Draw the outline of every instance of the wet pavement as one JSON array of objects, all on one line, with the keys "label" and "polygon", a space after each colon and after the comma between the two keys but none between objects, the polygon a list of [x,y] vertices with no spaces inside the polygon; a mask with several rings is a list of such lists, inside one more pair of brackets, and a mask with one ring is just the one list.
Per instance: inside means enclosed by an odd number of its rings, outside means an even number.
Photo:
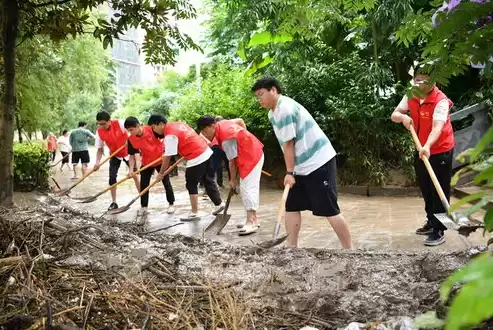
[{"label": "wet pavement", "polygon": [[[356,248],[360,249],[451,250],[459,250],[466,247],[456,232],[448,231],[446,244],[432,248],[426,247],[422,244],[425,237],[415,235],[414,230],[423,224],[424,214],[422,198],[416,197],[371,197],[343,194],[339,194],[339,205],[348,224]],[[163,185],[157,184],[150,190],[149,213],[144,230],[150,231],[176,224],[179,224],[162,232],[167,234],[178,233],[195,237],[203,237],[231,244],[250,245],[271,239],[274,223],[282,192],[270,179],[262,179],[260,199],[260,208],[258,214],[261,227],[257,232],[248,236],[239,236],[236,225],[244,222],[246,214],[239,195],[233,196],[228,213],[233,216],[220,235],[204,233],[204,230],[215,217],[211,215],[213,204],[207,197],[199,197],[199,210],[200,220],[191,222],[181,222],[179,218],[189,211],[189,200],[184,181],[184,172],[180,170],[179,175],[171,178],[176,200],[176,213],[171,215],[166,214],[167,205]],[[303,217],[300,235],[299,247],[310,248],[341,248],[337,236],[325,219],[313,216],[310,212],[303,212]],[[108,186],[108,162],[99,171],[93,174],[71,191],[70,197],[92,196]],[[97,216],[103,215],[112,200],[109,191],[92,203],[84,204],[62,197],[73,206]],[[118,187],[117,200],[120,207],[131,201],[138,194],[131,178]],[[124,213],[114,216],[106,216],[109,220],[121,223],[135,224],[136,214],[141,202],[137,201]],[[58,166],[52,170],[53,176],[63,189],[74,183],[70,179],[74,172],[65,169],[61,174]],[[470,234],[468,241],[473,245],[483,245],[486,241],[480,232]],[[119,179],[128,173],[126,166],[121,166],[119,173]],[[91,168],[95,158],[95,149],[91,149]],[[228,189],[221,189],[222,197],[226,200]],[[285,231],[282,225],[281,234]]]}]

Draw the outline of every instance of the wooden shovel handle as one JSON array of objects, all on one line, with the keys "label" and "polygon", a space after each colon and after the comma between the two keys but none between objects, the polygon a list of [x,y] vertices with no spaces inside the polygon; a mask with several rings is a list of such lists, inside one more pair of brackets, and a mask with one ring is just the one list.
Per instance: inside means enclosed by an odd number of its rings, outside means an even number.
[{"label": "wooden shovel handle", "polygon": [[289,193],[290,187],[289,185],[285,185],[285,186],[278,211],[276,219],[277,224],[278,223],[280,222],[285,210],[285,206],[287,198]]},{"label": "wooden shovel handle", "polygon": [[[153,186],[157,183],[161,181],[158,180],[154,180],[154,181],[150,183],[148,187],[141,191],[128,205],[130,205],[134,202],[139,198],[145,194]],[[164,172],[164,176],[168,175],[174,168],[178,166],[178,164],[182,162],[182,161],[186,158],[182,157],[176,161],[173,165],[169,166],[167,170]]]},{"label": "wooden shovel handle", "polygon": [[[132,177],[126,176],[120,180],[112,185],[111,185],[106,188],[100,193],[99,192],[98,196],[105,193],[115,187],[122,183],[131,178]],[[134,174],[137,174],[150,167],[157,164],[162,159],[160,156],[159,158],[145,166],[141,168],[134,172]]]},{"label": "wooden shovel handle", "polygon": [[68,153],[58,161],[55,163],[50,166],[53,167],[57,165],[66,158],[73,152],[71,151]]},{"label": "wooden shovel handle", "polygon": [[[123,145],[105,159],[98,165],[100,166],[107,162],[108,161],[126,147],[126,143]],[[86,179],[89,176],[96,171],[95,170],[94,168],[91,170],[85,175],[70,187],[69,190],[73,189],[76,186]]]},{"label": "wooden shovel handle", "polygon": [[[448,211],[450,207],[449,203],[441,187],[432,167],[427,157],[421,157],[422,161],[423,161],[432,181],[439,196],[441,200],[443,205],[446,209]],[[417,135],[413,126],[411,124],[409,129],[410,131],[418,151],[422,148],[422,146]]]},{"label": "wooden shovel handle", "polygon": [[272,174],[264,170],[262,170],[262,174],[263,174],[269,177],[272,177]]}]

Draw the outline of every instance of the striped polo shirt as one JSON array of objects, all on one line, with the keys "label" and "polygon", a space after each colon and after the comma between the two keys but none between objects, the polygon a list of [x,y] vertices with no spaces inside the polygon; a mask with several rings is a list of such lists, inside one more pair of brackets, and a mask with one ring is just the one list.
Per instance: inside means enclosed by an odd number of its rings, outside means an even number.
[{"label": "striped polo shirt", "polygon": [[278,141],[282,148],[283,144],[293,139],[295,140],[295,166],[294,170],[296,175],[308,175],[326,163],[334,157],[336,153],[329,139],[321,129],[311,115],[303,106],[287,96],[280,95],[275,111],[269,110],[268,117],[272,125]]}]

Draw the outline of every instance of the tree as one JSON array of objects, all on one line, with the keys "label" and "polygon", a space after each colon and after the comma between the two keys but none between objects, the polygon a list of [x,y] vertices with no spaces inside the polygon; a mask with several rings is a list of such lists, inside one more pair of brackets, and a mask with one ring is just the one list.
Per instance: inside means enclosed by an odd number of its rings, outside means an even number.
[{"label": "tree", "polygon": [[4,78],[2,108],[0,115],[0,139],[2,143],[0,150],[3,156],[0,160],[0,205],[11,205],[13,192],[13,154],[14,120],[16,105],[16,92],[15,88],[16,72],[16,47],[25,40],[31,39],[37,35],[47,35],[54,41],[60,41],[70,36],[74,38],[82,34],[91,33],[103,42],[104,48],[112,45],[112,41],[130,27],[141,27],[147,32],[142,48],[146,55],[146,63],[175,63],[175,48],[193,49],[201,50],[189,36],[181,34],[177,27],[173,24],[172,20],[195,18],[196,12],[187,0],[164,0],[148,1],[138,1],[119,0],[111,1],[111,6],[115,12],[111,18],[92,20],[88,12],[106,4],[105,0],[2,0],[1,5],[3,54]]}]

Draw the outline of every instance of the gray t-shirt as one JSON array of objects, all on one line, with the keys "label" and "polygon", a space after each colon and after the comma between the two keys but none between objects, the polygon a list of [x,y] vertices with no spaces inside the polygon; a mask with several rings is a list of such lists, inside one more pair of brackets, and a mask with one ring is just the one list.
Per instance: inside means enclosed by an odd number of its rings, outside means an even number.
[{"label": "gray t-shirt", "polygon": [[87,129],[83,128],[77,128],[73,130],[72,130],[70,134],[70,144],[72,147],[72,152],[75,152],[88,150],[88,139],[91,138],[95,138],[95,135]]}]

